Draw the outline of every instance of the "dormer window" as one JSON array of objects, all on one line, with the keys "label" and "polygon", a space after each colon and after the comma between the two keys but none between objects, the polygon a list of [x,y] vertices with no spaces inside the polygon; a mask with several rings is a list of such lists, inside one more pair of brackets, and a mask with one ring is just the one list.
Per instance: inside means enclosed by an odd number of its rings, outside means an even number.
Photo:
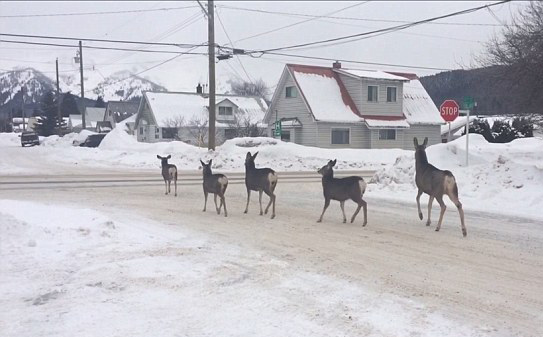
[{"label": "dormer window", "polygon": [[368,102],[378,102],[378,86],[368,86],[368,97],[367,95]]},{"label": "dormer window", "polygon": [[288,86],[290,87],[286,87],[286,98],[293,98],[297,97],[297,91],[295,86]]},{"label": "dormer window", "polygon": [[226,107],[220,106],[219,109],[219,116],[232,116],[233,114],[233,108],[231,107]]}]

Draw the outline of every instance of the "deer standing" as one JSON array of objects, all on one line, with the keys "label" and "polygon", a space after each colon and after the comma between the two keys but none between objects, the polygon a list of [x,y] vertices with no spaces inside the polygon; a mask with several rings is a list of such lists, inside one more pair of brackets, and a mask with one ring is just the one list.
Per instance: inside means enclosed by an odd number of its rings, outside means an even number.
[{"label": "deer standing", "polygon": [[273,204],[271,219],[275,218],[275,206],[276,196],[274,193],[278,181],[278,177],[275,171],[269,168],[262,168],[256,169],[254,161],[259,152],[256,152],[253,156],[249,151],[246,156],[245,165],[246,176],[245,177],[245,181],[247,192],[247,204],[244,213],[248,212],[251,190],[259,191],[260,215],[263,215],[262,206],[262,193],[265,193],[271,198],[266,208],[264,213],[267,214],[270,206]]},{"label": "deer standing", "polygon": [[[200,160],[202,166],[203,172],[203,187],[205,199],[203,213],[206,209],[208,193],[214,193],[214,200],[217,214],[220,214],[221,209],[224,204],[224,216],[227,217],[227,212],[225,198],[224,194],[228,185],[228,180],[226,176],[222,174],[213,174],[211,169],[212,161],[213,160],[209,160],[207,164]],[[220,205],[217,209],[217,194],[220,198]]]},{"label": "deer standing", "polygon": [[351,223],[353,223],[361,208],[363,207],[364,217],[363,227],[367,225],[367,203],[362,198],[367,185],[361,176],[353,176],[341,178],[333,178],[333,168],[338,160],[330,160],[328,164],[319,169],[318,173],[322,175],[322,183],[325,202],[321,216],[317,222],[321,222],[324,214],[330,203],[330,200],[338,200],[343,214],[343,223],[346,223],[346,217],[344,209],[345,200],[352,200],[359,205],[358,206],[351,219]]},{"label": "deer standing", "polygon": [[173,179],[175,186],[175,196],[177,196],[177,169],[175,165],[167,163],[169,162],[167,161],[171,158],[171,154],[166,157],[162,157],[159,155],[157,155],[157,158],[161,160],[162,175],[164,180],[166,189],[166,193],[165,194],[171,193],[171,182]]},{"label": "deer standing", "polygon": [[443,195],[447,195],[456,206],[460,216],[462,233],[464,237],[468,234],[465,226],[463,209],[458,194],[458,189],[455,178],[451,172],[447,170],[440,170],[429,163],[427,157],[425,150],[428,140],[427,136],[424,140],[423,144],[419,145],[416,136],[414,139],[416,167],[416,174],[415,179],[418,190],[418,193],[416,198],[420,220],[424,220],[420,205],[420,196],[424,193],[429,194],[428,211],[428,218],[426,224],[429,227],[431,223],[431,211],[434,198],[437,200],[441,208],[440,217],[435,231],[439,231],[441,226],[446,207],[443,201]]}]

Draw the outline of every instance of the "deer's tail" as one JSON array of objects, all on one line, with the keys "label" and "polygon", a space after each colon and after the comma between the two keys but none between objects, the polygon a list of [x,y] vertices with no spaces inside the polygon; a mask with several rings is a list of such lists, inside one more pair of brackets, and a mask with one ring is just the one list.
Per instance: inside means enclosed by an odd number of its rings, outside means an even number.
[{"label": "deer's tail", "polygon": [[365,192],[367,185],[367,183],[361,178],[360,177],[359,184],[361,196],[363,196]]}]

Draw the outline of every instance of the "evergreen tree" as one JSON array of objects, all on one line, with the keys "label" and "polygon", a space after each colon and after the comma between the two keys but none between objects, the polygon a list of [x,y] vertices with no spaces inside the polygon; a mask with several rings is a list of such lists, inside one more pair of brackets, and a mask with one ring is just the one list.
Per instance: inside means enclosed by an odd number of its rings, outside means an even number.
[{"label": "evergreen tree", "polygon": [[71,92],[68,92],[63,95],[63,97],[61,105],[61,113],[63,117],[69,117],[70,114],[81,114],[81,112],[79,111],[77,103],[75,97]]},{"label": "evergreen tree", "polygon": [[95,107],[103,108],[107,106],[106,105],[102,97],[103,96],[98,96],[96,102],[94,106]]},{"label": "evergreen tree", "polygon": [[38,134],[44,136],[49,136],[55,134],[59,128],[66,128],[66,123],[61,119],[59,119],[57,109],[57,101],[55,100],[55,96],[52,91],[47,91],[43,97],[41,103],[41,115],[37,119],[35,128]]}]

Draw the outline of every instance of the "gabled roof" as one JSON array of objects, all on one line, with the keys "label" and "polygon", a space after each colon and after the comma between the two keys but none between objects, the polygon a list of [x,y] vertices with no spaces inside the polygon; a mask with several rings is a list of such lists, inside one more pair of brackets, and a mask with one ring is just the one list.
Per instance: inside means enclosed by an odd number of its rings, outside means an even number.
[{"label": "gabled roof", "polygon": [[445,124],[440,114],[438,109],[427,92],[418,78],[413,78],[408,83],[404,83],[403,88],[403,111],[409,124],[429,124],[438,125]]},{"label": "gabled roof", "polygon": [[335,72],[342,73],[349,76],[349,75],[358,78],[364,78],[384,80],[402,81],[409,81],[405,76],[398,76],[393,73],[381,71],[373,70],[349,69],[344,69],[340,68],[334,70]]},{"label": "gabled roof", "polygon": [[[156,122],[159,127],[167,127],[170,121],[181,117],[185,123],[189,123],[193,121],[200,121],[207,120],[209,101],[207,95],[185,92],[162,92],[144,92],[143,95],[149,106]],[[267,109],[267,105],[263,99],[256,97],[228,95],[216,95],[217,106],[227,99],[238,107],[238,112],[248,119],[253,123],[260,123]],[[226,124],[218,123],[217,126],[227,126]]]},{"label": "gabled roof", "polygon": [[[106,112],[111,112],[112,115],[116,123],[117,123],[137,113],[139,106],[139,102],[131,101],[109,101],[106,108]],[[105,118],[107,116],[104,116],[104,120]]]}]

